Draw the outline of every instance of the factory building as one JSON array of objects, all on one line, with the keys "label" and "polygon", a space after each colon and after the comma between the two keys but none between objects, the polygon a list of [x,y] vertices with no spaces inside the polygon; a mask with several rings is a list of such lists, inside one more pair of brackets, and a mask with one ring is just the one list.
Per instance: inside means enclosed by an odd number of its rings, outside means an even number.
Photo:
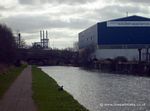
[{"label": "factory building", "polygon": [[115,58],[119,56],[123,56],[127,58],[129,60],[149,61],[150,59],[150,55],[149,51],[150,45],[150,18],[147,18],[139,16],[131,16],[127,17],[117,19],[101,22],[98,23],[79,33],[79,49],[81,50],[94,45],[96,49],[95,49],[94,53],[91,54],[91,57],[95,57],[98,59],[106,59],[110,58],[111,59]]}]

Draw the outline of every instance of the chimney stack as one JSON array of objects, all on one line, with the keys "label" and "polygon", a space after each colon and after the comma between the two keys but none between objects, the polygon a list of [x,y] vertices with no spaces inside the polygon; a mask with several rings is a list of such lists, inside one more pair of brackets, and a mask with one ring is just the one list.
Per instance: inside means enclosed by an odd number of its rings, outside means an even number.
[{"label": "chimney stack", "polygon": [[43,31],[43,40],[45,38],[44,29]]},{"label": "chimney stack", "polygon": [[46,39],[48,39],[48,31],[46,29]]},{"label": "chimney stack", "polygon": [[48,48],[48,41],[49,43],[48,35],[48,31],[46,30],[47,31],[41,30],[40,31],[41,46],[44,48]]},{"label": "chimney stack", "polygon": [[42,40],[42,31],[40,29],[40,40]]}]

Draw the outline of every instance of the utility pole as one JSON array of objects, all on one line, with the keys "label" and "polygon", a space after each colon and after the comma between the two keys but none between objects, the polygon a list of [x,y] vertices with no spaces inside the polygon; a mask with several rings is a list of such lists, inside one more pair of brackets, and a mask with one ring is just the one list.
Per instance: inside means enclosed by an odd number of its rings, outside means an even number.
[{"label": "utility pole", "polygon": [[142,49],[140,48],[138,49],[139,53],[139,62],[141,62],[141,53]]}]

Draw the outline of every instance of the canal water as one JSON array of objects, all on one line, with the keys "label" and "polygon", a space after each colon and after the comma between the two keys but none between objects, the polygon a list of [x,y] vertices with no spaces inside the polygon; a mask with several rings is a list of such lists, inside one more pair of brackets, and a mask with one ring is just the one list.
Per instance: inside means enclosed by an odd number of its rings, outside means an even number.
[{"label": "canal water", "polygon": [[46,67],[41,67],[44,72],[45,72],[54,79],[56,80],[59,85],[63,85],[65,90],[71,94],[77,101],[83,105],[88,109],[91,111],[150,111],[150,78],[144,77],[138,77],[134,76],[122,75],[103,73],[96,71],[85,70],[81,68],[75,67],[55,66],[50,66]]}]

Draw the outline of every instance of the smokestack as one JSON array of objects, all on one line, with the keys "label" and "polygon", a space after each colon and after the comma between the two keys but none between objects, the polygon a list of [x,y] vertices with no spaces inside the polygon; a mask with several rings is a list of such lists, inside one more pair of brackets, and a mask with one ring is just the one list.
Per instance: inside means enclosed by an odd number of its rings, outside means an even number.
[{"label": "smokestack", "polygon": [[42,31],[40,29],[40,40],[42,40]]},{"label": "smokestack", "polygon": [[46,39],[48,39],[48,31],[46,29]]},{"label": "smokestack", "polygon": [[43,31],[43,40],[45,38],[44,29]]}]

